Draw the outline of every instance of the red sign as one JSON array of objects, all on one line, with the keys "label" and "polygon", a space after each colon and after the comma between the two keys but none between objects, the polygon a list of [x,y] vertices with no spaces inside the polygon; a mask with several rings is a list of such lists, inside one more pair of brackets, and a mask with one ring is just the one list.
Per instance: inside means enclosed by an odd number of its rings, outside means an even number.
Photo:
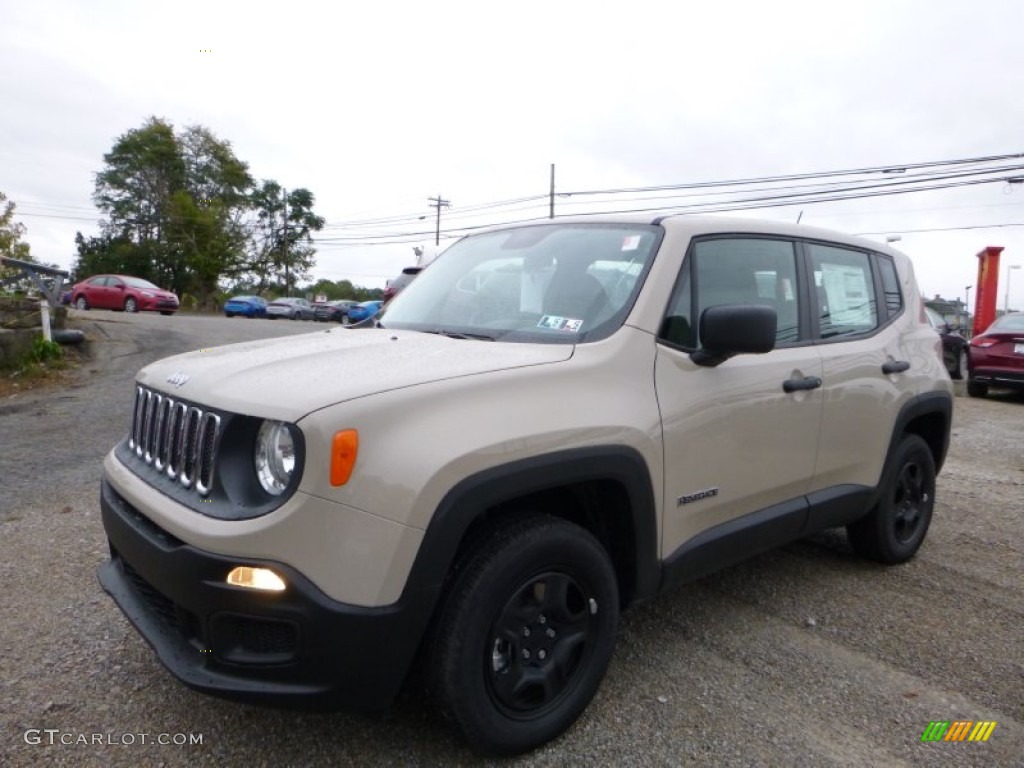
[{"label": "red sign", "polygon": [[997,302],[998,278],[1000,255],[1005,248],[1001,246],[989,246],[977,254],[979,260],[975,309],[972,336],[984,332],[995,319]]}]

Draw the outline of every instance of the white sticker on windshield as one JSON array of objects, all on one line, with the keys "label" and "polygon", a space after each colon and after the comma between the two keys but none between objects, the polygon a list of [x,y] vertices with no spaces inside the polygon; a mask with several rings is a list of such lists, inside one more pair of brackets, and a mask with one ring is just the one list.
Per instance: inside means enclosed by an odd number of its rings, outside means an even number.
[{"label": "white sticker on windshield", "polygon": [[637,250],[640,244],[641,236],[639,235],[630,235],[624,237],[621,252]]},{"label": "white sticker on windshield", "polygon": [[574,333],[578,332],[583,322],[581,319],[575,319],[556,316],[545,315],[539,320],[538,327],[549,329]]}]

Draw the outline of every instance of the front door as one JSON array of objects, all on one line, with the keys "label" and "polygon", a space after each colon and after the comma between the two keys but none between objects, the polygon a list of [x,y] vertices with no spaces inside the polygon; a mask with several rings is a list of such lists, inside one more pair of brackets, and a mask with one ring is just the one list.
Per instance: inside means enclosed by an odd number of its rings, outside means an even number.
[{"label": "front door", "polygon": [[[656,354],[655,381],[663,428],[665,472],[662,554],[666,558],[700,533],[713,536],[716,528],[749,514],[793,501],[782,539],[803,524],[803,499],[814,472],[822,410],[822,390],[813,383],[822,377],[821,357],[809,338],[807,313],[801,311],[799,270],[795,243],[784,239],[731,236],[696,241],[689,251],[667,312]],[[767,304],[777,310],[776,349],[765,354],[736,356],[715,367],[701,367],[690,360],[689,352],[700,348],[699,317],[704,308],[720,304]],[[785,382],[801,382],[804,386],[788,393],[783,387]]]}]

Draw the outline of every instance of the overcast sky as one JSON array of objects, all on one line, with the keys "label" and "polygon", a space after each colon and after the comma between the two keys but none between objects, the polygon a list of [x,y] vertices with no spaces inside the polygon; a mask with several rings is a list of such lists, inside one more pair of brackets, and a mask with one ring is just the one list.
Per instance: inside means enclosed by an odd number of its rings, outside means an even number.
[{"label": "overcast sky", "polygon": [[[1016,0],[804,2],[568,2],[379,2],[369,3],[177,1],[170,3],[63,0],[0,0],[0,190],[15,202],[35,258],[67,267],[74,261],[74,233],[96,234],[98,213],[91,204],[94,176],[117,138],[155,114],[180,128],[200,123],[231,144],[253,176],[311,190],[327,223],[314,275],[377,287],[414,259],[409,245],[340,245],[327,239],[368,234],[345,223],[396,214],[412,220],[383,230],[431,233],[435,222],[427,198],[439,195],[452,202],[441,223],[488,224],[487,216],[457,219],[483,203],[546,194],[553,162],[559,191],[663,185],[1024,153],[1024,4]],[[995,183],[952,190],[762,210],[746,215],[801,221],[852,233],[900,234],[898,246],[913,258],[923,293],[956,298],[976,282],[977,252],[986,245],[1005,245],[998,300],[1002,307],[1007,265],[1024,263],[1024,186]],[[1011,304],[1024,309],[1023,268],[1013,274]],[[927,232],[917,230],[1011,224],[1019,226]],[[545,204],[518,216],[545,216]]]}]

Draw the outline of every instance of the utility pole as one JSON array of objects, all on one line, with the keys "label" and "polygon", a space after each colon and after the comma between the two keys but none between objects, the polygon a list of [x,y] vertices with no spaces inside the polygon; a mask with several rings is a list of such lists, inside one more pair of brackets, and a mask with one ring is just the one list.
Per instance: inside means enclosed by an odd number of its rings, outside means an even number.
[{"label": "utility pole", "polygon": [[443,207],[450,207],[450,201],[443,199],[440,194],[435,198],[428,198],[431,207],[435,207],[437,212],[436,217],[435,244],[437,247],[439,244],[440,221],[441,209]]},{"label": "utility pole", "polygon": [[550,167],[550,182],[549,205],[549,218],[554,218],[555,185],[555,164],[552,163]]},{"label": "utility pole", "polygon": [[290,283],[290,271],[288,259],[288,220],[287,197],[286,189],[282,189],[284,212],[283,247],[283,260],[285,268],[286,291],[285,292],[286,296],[290,296],[291,292]]}]

